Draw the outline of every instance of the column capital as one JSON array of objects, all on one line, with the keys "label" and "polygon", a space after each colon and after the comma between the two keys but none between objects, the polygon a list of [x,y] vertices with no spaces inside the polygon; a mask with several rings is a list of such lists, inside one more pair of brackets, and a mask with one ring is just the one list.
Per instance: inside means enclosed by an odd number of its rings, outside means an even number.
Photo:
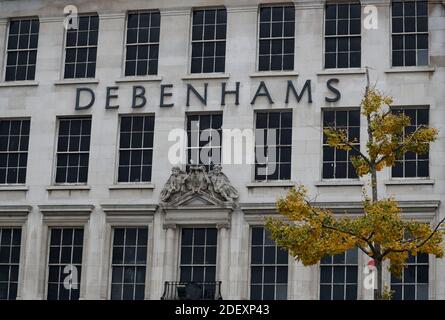
[{"label": "column capital", "polygon": [[164,223],[163,225],[163,229],[165,230],[169,230],[169,229],[173,230],[177,229],[177,224],[169,223]]},{"label": "column capital", "polygon": [[218,223],[217,225],[216,223],[216,227],[219,231],[219,229],[230,229],[230,223]]}]

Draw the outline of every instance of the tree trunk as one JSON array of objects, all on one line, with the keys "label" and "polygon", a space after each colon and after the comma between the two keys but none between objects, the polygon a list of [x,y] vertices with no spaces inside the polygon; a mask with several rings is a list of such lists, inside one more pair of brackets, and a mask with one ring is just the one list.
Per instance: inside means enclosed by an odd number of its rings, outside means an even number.
[{"label": "tree trunk", "polygon": [[379,300],[382,298],[383,290],[383,277],[382,279],[383,272],[382,267],[382,263],[381,261],[373,260],[375,261],[375,265],[377,270],[376,275],[376,280],[377,288],[374,289],[374,300]]}]

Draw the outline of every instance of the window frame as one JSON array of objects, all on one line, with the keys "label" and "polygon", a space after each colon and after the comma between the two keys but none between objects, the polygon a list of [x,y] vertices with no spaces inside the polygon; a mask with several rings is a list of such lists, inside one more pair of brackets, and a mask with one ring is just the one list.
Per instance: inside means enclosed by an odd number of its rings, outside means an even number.
[{"label": "window frame", "polygon": [[[397,33],[394,35],[399,35],[404,36],[410,34],[416,36],[420,34],[426,34],[428,37],[428,49],[427,47],[428,54],[427,59],[428,63],[424,65],[418,65],[417,60],[418,60],[417,53],[418,50],[417,45],[417,37],[416,40],[416,45],[415,49],[416,53],[416,64],[411,66],[405,66],[405,56],[402,61],[404,62],[402,66],[393,66],[393,42],[392,40],[394,33],[393,32],[393,11],[392,6],[393,2],[402,2],[400,3],[409,2],[420,2],[423,0],[414,0],[410,1],[402,0],[396,1],[390,0],[389,17],[388,15],[390,32],[389,43],[389,60],[391,69],[398,68],[423,68],[431,66],[431,32],[429,26],[430,19],[429,12],[429,4],[428,0],[424,0],[427,4],[427,28],[428,28],[427,32],[407,32],[409,33],[403,32]],[[417,21],[417,13],[415,16],[416,17],[415,24]],[[403,23],[405,16],[403,14]],[[401,52],[405,52],[404,48]]]},{"label": "window frame", "polygon": [[[341,111],[347,111],[345,112],[354,111],[359,111],[360,116],[359,133],[360,140],[359,145],[360,151],[364,144],[362,137],[362,116],[360,107],[321,107],[321,117],[320,121],[321,125],[321,135],[320,144],[321,148],[320,155],[320,181],[325,182],[333,182],[331,183],[340,182],[355,182],[360,181],[360,177],[358,176],[355,178],[348,178],[347,175],[348,171],[346,171],[346,178],[323,178],[323,169],[324,163],[323,159],[324,153],[324,149],[325,145],[323,141],[324,139],[324,111],[335,111],[333,112]],[[346,170],[348,166],[349,161],[347,158],[346,163],[347,165]],[[334,154],[336,151],[334,148]],[[349,122],[348,127],[349,129]]]},{"label": "window frame", "polygon": [[[391,167],[389,175],[390,177],[390,181],[397,181],[420,180],[418,181],[427,180],[432,180],[431,168],[432,170],[431,161],[431,144],[429,144],[428,159],[428,169],[429,175],[425,177],[421,177],[417,176],[417,164],[419,160],[416,158],[415,163],[416,161],[416,176],[410,177],[405,177],[405,165],[403,167],[403,177],[393,177],[392,170],[395,166]],[[403,110],[401,111],[410,110],[416,110],[416,116],[417,114],[417,110],[421,109],[424,110],[428,110],[429,116],[428,123],[429,121],[428,127],[431,123],[431,110],[432,110],[430,105],[425,105],[419,104],[421,105],[397,105],[391,106],[391,110]],[[405,159],[401,162],[405,163]],[[417,122],[416,125],[417,127]],[[417,153],[416,156],[417,158]]]},{"label": "window frame", "polygon": [[[123,51],[122,56],[123,58],[122,63],[121,74],[121,78],[126,79],[151,78],[159,77],[159,63],[160,59],[159,52],[160,54],[161,33],[161,29],[162,17],[161,13],[159,9],[147,9],[145,10],[130,10],[126,12],[125,17],[125,21],[123,39]],[[159,46],[158,47],[157,70],[156,74],[149,74],[141,76],[137,76],[137,64],[135,68],[136,75],[126,75],[127,50],[128,45],[127,41],[128,37],[127,30],[128,32],[128,27],[129,15],[134,14],[142,14],[144,13],[159,13],[160,18],[159,33],[159,40],[157,43],[153,43],[149,42],[150,43],[144,44],[149,46],[154,44]],[[138,42],[130,46],[136,46],[142,45]]]},{"label": "window frame", "polygon": [[[54,150],[52,170],[52,175],[51,182],[53,186],[64,186],[68,187],[73,186],[73,187],[78,186],[88,186],[88,180],[90,176],[91,158],[90,159],[91,153],[92,140],[93,132],[93,118],[91,114],[89,115],[81,115],[77,116],[73,115],[65,116],[56,116],[56,133],[54,143]],[[70,182],[58,183],[56,182],[57,168],[57,164],[58,146],[58,142],[60,126],[60,120],[75,120],[78,119],[90,119],[91,123],[90,140],[88,155],[88,160],[87,181],[84,183],[68,183]]]},{"label": "window frame", "polygon": [[[297,19],[296,15],[297,9],[294,0],[290,2],[268,3],[259,3],[257,10],[256,35],[256,52],[255,67],[255,71],[259,73],[277,73],[296,72],[296,47],[297,25],[296,21]],[[294,34],[293,38],[294,43],[293,52],[293,68],[288,70],[283,70],[283,68],[280,70],[266,70],[260,71],[259,65],[260,39],[261,41],[260,34],[260,26],[261,22],[260,17],[260,11],[262,7],[271,7],[269,8],[278,7],[285,7],[287,6],[293,6],[295,11],[294,22]],[[292,38],[280,37],[278,38],[281,40],[291,39]],[[272,37],[267,39],[273,39]],[[282,51],[284,52],[284,47]],[[284,19],[282,22],[284,23]],[[284,55],[284,53],[280,54]]]},{"label": "window frame", "polygon": [[[125,113],[123,114],[119,114],[118,117],[116,145],[115,158],[114,183],[115,185],[124,186],[140,186],[149,185],[147,186],[153,185],[153,177],[154,157],[155,147],[156,125],[156,113]],[[154,117],[153,143],[153,147],[146,149],[152,151],[152,162],[151,166],[152,168],[151,177],[150,181],[130,182],[119,182],[120,153],[121,121],[123,117]],[[133,150],[131,148],[127,150]]]},{"label": "window frame", "polygon": [[[322,70],[330,72],[335,72],[341,70],[361,70],[363,67],[363,53],[362,38],[363,36],[362,23],[360,23],[360,34],[355,35],[351,35],[348,30],[348,35],[338,35],[337,33],[334,35],[326,35],[326,9],[327,5],[352,4],[358,4],[360,7],[360,22],[362,22],[363,10],[361,0],[345,0],[347,1],[340,0],[330,2],[328,1],[323,4],[323,14],[322,35],[323,39],[322,44]],[[360,38],[360,66],[356,67],[337,67],[337,58],[336,61],[336,66],[331,68],[326,68],[326,39],[329,38],[337,39],[340,38],[345,38],[350,39],[355,37]],[[350,63],[350,51],[348,48],[348,66]],[[336,28],[338,23],[338,17],[336,20]],[[338,56],[338,52],[336,48],[336,57]],[[350,16],[347,20],[350,21]]]},{"label": "window frame", "polygon": [[10,25],[11,21],[15,21],[28,20],[37,19],[39,22],[39,28],[38,41],[39,43],[41,33],[40,26],[41,22],[39,16],[19,16],[15,17],[8,18],[6,22],[4,46],[3,55],[3,60],[0,60],[0,63],[2,63],[2,78],[0,79],[0,83],[15,83],[20,82],[18,83],[29,82],[36,82],[37,74],[37,63],[39,55],[39,48],[37,43],[36,54],[36,62],[35,69],[34,80],[22,80],[6,81],[6,73],[7,65],[8,49],[10,29]]},{"label": "window frame", "polygon": [[[219,75],[223,75],[227,74],[227,50],[228,28],[228,11],[226,5],[211,5],[209,6],[203,6],[191,7],[189,15],[189,25],[188,50],[188,55],[187,53],[188,58],[187,71],[188,76],[206,76]],[[216,42],[225,41],[225,50],[224,55],[225,59],[224,64],[224,72],[192,73],[192,58],[193,36],[193,15],[194,11],[207,10],[217,10],[222,9],[226,10],[226,36],[224,40],[220,39],[210,40],[201,40],[204,42],[212,42],[210,41]]]},{"label": "window frame", "polygon": [[[263,228],[265,232],[266,230],[265,224],[255,223],[249,223],[248,228],[249,228],[248,247],[248,276],[247,278],[248,282],[247,299],[251,301],[252,272],[252,267],[256,265],[252,265],[252,230],[255,228]],[[291,255],[288,254],[287,269],[288,274],[287,275],[287,279],[286,288],[287,286],[286,299],[284,300],[291,300],[292,291],[293,289],[292,272],[292,268],[296,267],[291,263],[292,259],[291,260]],[[273,265],[276,267],[281,266],[285,266],[280,264]],[[257,265],[264,268],[266,264]],[[280,247],[276,244],[277,250],[280,250]],[[276,295],[276,289],[275,287],[274,295]],[[274,284],[276,287],[276,278]],[[264,242],[262,246],[264,249]]]},{"label": "window frame", "polygon": [[[0,186],[6,187],[10,186],[14,187],[19,186],[26,186],[27,184],[28,169],[29,159],[29,150],[31,135],[31,127],[33,122],[31,117],[3,117],[5,118],[0,118],[0,121],[29,121],[29,128],[28,141],[27,152],[26,150],[27,156],[27,164],[26,169],[25,182],[23,183],[7,183],[7,178],[6,176],[5,184],[0,184]],[[15,153],[25,153],[18,150],[13,152]],[[4,153],[9,154],[9,151],[1,151],[0,153]],[[19,148],[20,150],[20,145]]]},{"label": "window frame", "polygon": [[[293,136],[294,138],[295,128],[294,124],[295,120],[295,116],[293,108],[286,109],[253,109],[253,128],[254,132],[253,151],[252,149],[254,162],[252,166],[252,182],[255,183],[282,183],[292,182],[293,170],[294,167],[293,162],[294,155],[293,154],[294,150]],[[256,152],[256,143],[255,134],[257,129],[256,125],[258,113],[263,113],[267,114],[274,113],[283,113],[286,112],[290,113],[292,118],[292,123],[291,127],[287,127],[284,129],[291,129],[291,144],[287,145],[277,145],[274,147],[282,146],[286,147],[290,147],[290,156],[291,156],[289,164],[290,164],[290,174],[289,179],[267,179],[267,175],[265,180],[256,180],[256,163],[257,159]],[[280,118],[280,126],[279,130],[282,130],[281,123],[281,116]],[[281,160],[280,162],[276,162],[276,164],[281,164]],[[269,130],[269,126],[265,129]]]},{"label": "window frame", "polygon": [[[95,71],[95,77],[83,77],[79,78],[75,76],[75,73],[73,78],[65,78],[66,57],[67,49],[68,49],[67,44],[67,40],[68,30],[64,28],[63,39],[62,52],[62,56],[60,70],[60,81],[66,81],[70,82],[71,81],[75,82],[90,81],[95,81],[97,78],[97,64],[99,55],[98,55],[100,31],[101,21],[100,14],[97,12],[87,12],[83,13],[79,13],[78,18],[89,16],[98,16],[98,35],[96,49]],[[77,49],[82,48],[89,48],[94,47],[89,45],[83,46],[79,46],[75,45],[77,46],[71,48]],[[76,65],[77,61],[73,64]],[[88,65],[88,61],[86,62]],[[87,74],[87,69],[86,72]],[[87,59],[88,60],[88,56]]]}]

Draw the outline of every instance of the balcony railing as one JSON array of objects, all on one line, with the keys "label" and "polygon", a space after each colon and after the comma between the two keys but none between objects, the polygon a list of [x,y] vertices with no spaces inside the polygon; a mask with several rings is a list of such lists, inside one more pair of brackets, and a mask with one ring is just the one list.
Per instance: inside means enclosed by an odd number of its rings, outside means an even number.
[{"label": "balcony railing", "polygon": [[161,299],[164,300],[222,300],[221,291],[221,281],[216,282],[208,283],[182,282],[165,282],[163,295]]}]

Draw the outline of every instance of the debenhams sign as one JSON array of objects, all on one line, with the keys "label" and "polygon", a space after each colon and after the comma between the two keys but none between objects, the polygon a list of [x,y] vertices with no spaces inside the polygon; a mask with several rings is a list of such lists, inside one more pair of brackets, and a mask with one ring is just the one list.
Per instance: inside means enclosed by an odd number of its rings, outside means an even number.
[{"label": "debenhams sign", "polygon": [[[312,103],[312,97],[311,80],[307,80],[301,89],[296,88],[291,80],[287,80],[286,93],[284,100],[285,104],[289,103],[291,95],[295,98],[299,103],[306,94],[308,103]],[[95,91],[86,87],[80,87],[76,89],[76,95],[75,110],[85,110],[91,108],[95,103],[96,98]],[[234,88],[228,89],[226,82],[221,82],[221,93],[220,102],[221,106],[226,106],[226,96],[233,96],[235,105],[239,105],[240,91],[240,82],[236,82]],[[147,102],[146,90],[144,86],[138,85],[132,87],[132,108],[142,108],[146,106]],[[187,83],[186,106],[190,106],[190,100],[192,94],[205,106],[207,105],[207,93],[208,83],[204,83],[203,90],[199,90],[190,84]],[[173,107],[174,103],[166,102],[173,97],[174,88],[173,84],[161,84],[160,88],[159,107]],[[106,87],[105,109],[116,109],[120,107],[115,103],[119,96],[119,86]],[[341,93],[336,87],[339,81],[337,78],[331,78],[326,83],[327,88],[331,92],[331,96],[325,96],[326,102],[337,102],[341,97]],[[273,97],[270,93],[264,81],[261,81],[251,101],[251,105],[255,105],[257,98],[262,97],[268,100],[270,104],[274,103]]]}]

